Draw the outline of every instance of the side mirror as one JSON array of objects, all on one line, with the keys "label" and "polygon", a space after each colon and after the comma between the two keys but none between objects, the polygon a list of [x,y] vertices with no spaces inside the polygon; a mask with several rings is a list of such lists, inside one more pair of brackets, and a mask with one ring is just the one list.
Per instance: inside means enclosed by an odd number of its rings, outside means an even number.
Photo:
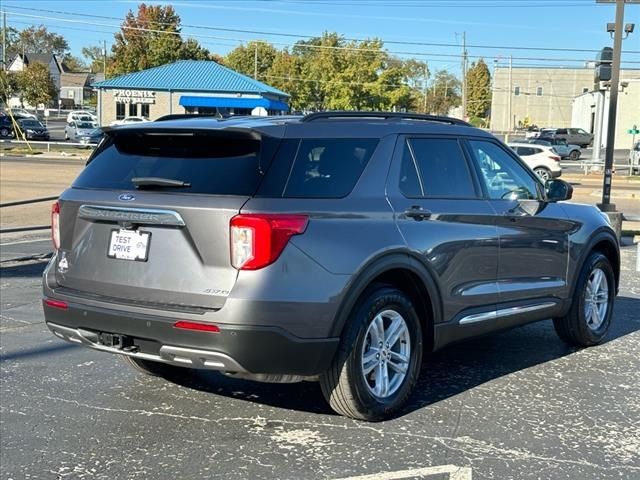
[{"label": "side mirror", "polygon": [[573,187],[568,183],[562,180],[556,179],[551,179],[546,181],[545,185],[545,189],[547,197],[547,201],[553,202],[557,201],[568,200],[572,198],[573,191]]}]

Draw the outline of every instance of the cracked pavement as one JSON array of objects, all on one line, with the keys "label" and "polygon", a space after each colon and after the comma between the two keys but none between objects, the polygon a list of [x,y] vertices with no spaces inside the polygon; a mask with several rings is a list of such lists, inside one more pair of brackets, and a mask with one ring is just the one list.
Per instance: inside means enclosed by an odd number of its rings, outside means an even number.
[{"label": "cracked pavement", "polygon": [[640,479],[640,274],[636,270],[637,246],[623,247],[622,284],[609,340],[601,346],[583,350],[571,349],[559,341],[548,321],[451,346],[427,358],[419,384],[406,409],[394,420],[370,425],[334,415],[325,403],[317,383],[270,385],[229,378],[214,372],[196,372],[171,381],[139,375],[116,357],[62,342],[49,333],[44,324],[40,304],[40,278],[44,262],[2,265],[0,287],[2,306],[0,328],[0,479],[98,479],[251,478],[316,479],[365,478],[492,479]]}]

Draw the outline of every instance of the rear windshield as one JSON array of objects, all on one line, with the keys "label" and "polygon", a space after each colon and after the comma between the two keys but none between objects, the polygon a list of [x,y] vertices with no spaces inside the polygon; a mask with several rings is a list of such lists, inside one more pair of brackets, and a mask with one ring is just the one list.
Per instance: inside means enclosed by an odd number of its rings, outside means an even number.
[{"label": "rear windshield", "polygon": [[162,192],[173,191],[183,193],[223,195],[254,195],[272,156],[268,153],[270,140],[261,141],[248,133],[212,132],[187,132],[183,133],[169,132],[122,131],[112,134],[104,144],[98,149],[85,168],[73,184],[75,188],[130,190],[137,189],[130,179],[137,177],[157,177],[190,183],[188,188],[162,188]]}]

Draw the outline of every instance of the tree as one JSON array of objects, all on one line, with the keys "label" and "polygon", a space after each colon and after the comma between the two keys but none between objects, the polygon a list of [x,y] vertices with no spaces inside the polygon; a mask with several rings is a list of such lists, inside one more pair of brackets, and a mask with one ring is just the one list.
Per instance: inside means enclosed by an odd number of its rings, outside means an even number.
[{"label": "tree", "polygon": [[266,75],[270,72],[274,61],[278,52],[277,49],[267,42],[259,41],[251,41],[232,50],[225,58],[225,63],[228,67],[246,75],[253,77],[256,70],[256,57],[257,59],[257,75],[259,80],[264,80]]},{"label": "tree", "polygon": [[[12,27],[8,27],[6,31],[6,35],[5,39],[6,43],[6,57],[8,63],[14,55],[19,52],[19,34],[18,30]],[[3,29],[0,27],[0,39],[2,34]]]},{"label": "tree", "polygon": [[461,82],[452,74],[443,69],[435,73],[434,79],[427,93],[427,111],[433,114],[442,115],[447,115],[450,109],[461,105]]},{"label": "tree", "polygon": [[72,72],[79,72],[84,71],[88,68],[83,61],[79,58],[70,54],[66,54],[63,58],[62,61],[65,66],[66,70]]},{"label": "tree", "polygon": [[7,106],[12,94],[17,88],[16,83],[16,76],[3,70],[0,70],[0,101],[3,105]]},{"label": "tree", "polygon": [[103,48],[100,46],[88,46],[82,48],[82,56],[86,59],[89,64],[89,68],[92,73],[96,73],[100,72],[104,73],[104,61]]},{"label": "tree", "polygon": [[23,71],[17,73],[17,87],[21,93],[21,102],[26,102],[31,105],[36,106],[43,104],[48,105],[51,100],[56,96],[56,87],[51,77],[47,66],[38,62],[33,62],[26,67]]},{"label": "tree", "polygon": [[468,99],[467,112],[470,117],[486,118],[491,105],[491,77],[489,69],[483,59],[479,59],[477,63],[473,63],[467,74],[467,89]]},{"label": "tree", "polygon": [[31,26],[18,33],[18,49],[27,53],[37,53],[41,54],[52,53],[62,58],[69,49],[69,46],[64,37],[53,32],[49,32],[44,25],[37,26]]},{"label": "tree", "polygon": [[129,10],[122,24],[121,31],[115,34],[115,42],[112,48],[113,58],[108,69],[110,74],[125,74],[166,64],[182,59],[209,59],[209,52],[192,39],[183,42],[181,35],[181,21],[172,6],[148,5],[139,4],[137,15]]}]

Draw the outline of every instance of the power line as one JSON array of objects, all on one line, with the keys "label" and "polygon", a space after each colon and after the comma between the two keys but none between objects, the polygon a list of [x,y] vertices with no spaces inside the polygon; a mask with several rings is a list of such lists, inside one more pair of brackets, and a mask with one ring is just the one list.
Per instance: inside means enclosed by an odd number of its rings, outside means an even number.
[{"label": "power line", "polygon": [[[279,36],[293,38],[306,38],[308,39],[317,38],[312,35],[268,31],[248,29],[243,29],[198,25],[181,24],[181,27],[186,28],[243,33],[258,35]],[[565,48],[549,47],[506,46],[504,45],[480,45],[468,44],[467,48],[492,49],[504,49],[530,51],[541,51],[597,53],[601,50],[595,49]],[[45,9],[36,9],[28,7],[12,6],[9,7],[15,9],[40,12],[101,19],[122,21],[121,18],[108,16],[87,14],[82,13]],[[380,39],[386,44],[420,46],[429,46],[459,48],[459,45],[452,43],[385,40]],[[371,39],[345,38],[348,41],[353,41],[362,42]],[[622,53],[633,54],[640,54],[640,51],[625,51]],[[158,25],[173,25],[169,23],[155,22]],[[39,18],[48,18],[35,15],[29,15],[30,17]],[[18,15],[18,13],[14,12],[12,13]]]},{"label": "power line", "polygon": [[[163,34],[178,36],[182,35],[200,38],[219,40],[229,40],[239,42],[244,42],[248,40],[230,37],[226,37],[198,34],[188,34],[177,31],[162,30],[142,27],[132,27],[121,25],[117,25],[106,23],[93,22],[55,17],[49,17],[16,12],[8,12],[15,16],[30,18],[34,18],[85,25],[100,26],[144,32],[148,33]],[[271,44],[280,46],[315,49],[339,50],[346,51],[356,51],[362,53],[385,53],[417,57],[425,57],[428,59],[435,57],[460,58],[460,54],[427,53],[410,51],[400,51],[373,49],[358,47],[305,44],[297,43],[293,45],[289,43],[277,42],[270,42]],[[511,57],[516,60],[547,62],[567,62],[582,63],[589,62],[592,60],[574,59],[558,59],[527,57]],[[487,56],[471,55],[467,57],[476,59],[487,58]],[[625,61],[624,64],[640,64],[640,61]],[[430,61],[437,61],[432,59]]]}]

